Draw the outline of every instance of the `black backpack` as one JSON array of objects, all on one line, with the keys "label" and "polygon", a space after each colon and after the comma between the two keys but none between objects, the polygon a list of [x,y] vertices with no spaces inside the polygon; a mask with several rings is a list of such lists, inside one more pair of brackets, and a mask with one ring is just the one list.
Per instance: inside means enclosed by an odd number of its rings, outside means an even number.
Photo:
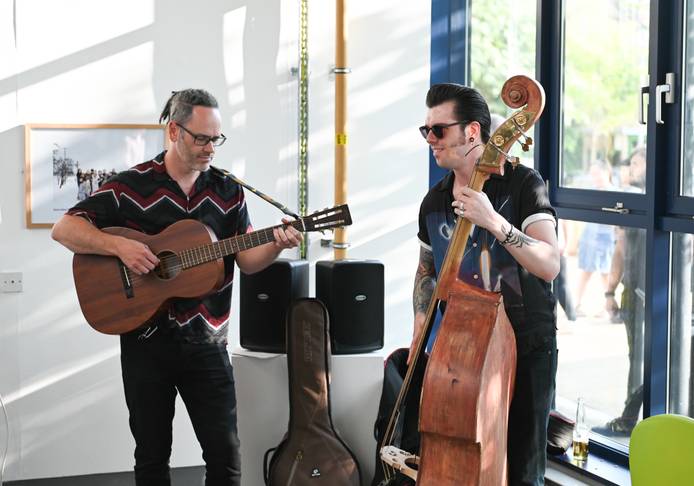
[{"label": "black backpack", "polygon": [[[371,486],[412,486],[416,483],[408,477],[400,473],[390,474],[390,480],[385,479],[384,469],[380,457],[380,449],[393,409],[407,372],[407,360],[409,352],[408,348],[400,348],[389,355],[385,362],[383,386],[377,418],[374,425],[374,437],[377,443],[375,469]],[[426,367],[427,357],[424,353],[419,363],[419,373],[415,373],[409,393],[405,400],[400,419],[396,425],[392,444],[401,449],[414,454],[419,454],[420,437],[418,429],[419,411],[419,400],[423,378],[423,372]]]}]

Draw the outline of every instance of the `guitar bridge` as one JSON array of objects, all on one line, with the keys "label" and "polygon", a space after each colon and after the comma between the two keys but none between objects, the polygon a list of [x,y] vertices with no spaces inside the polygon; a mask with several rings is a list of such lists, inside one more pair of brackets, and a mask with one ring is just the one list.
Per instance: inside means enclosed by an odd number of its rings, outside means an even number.
[{"label": "guitar bridge", "polygon": [[127,267],[119,260],[120,273],[122,281],[125,294],[128,299],[129,299],[134,297],[133,286]]}]

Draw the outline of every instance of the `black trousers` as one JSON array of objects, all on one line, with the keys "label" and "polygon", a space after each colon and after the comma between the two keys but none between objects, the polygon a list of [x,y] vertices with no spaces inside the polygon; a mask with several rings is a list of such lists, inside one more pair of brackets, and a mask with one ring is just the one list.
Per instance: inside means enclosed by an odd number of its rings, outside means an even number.
[{"label": "black trousers", "polygon": [[556,345],[556,336],[552,333],[533,333],[523,336],[517,336],[517,363],[514,392],[509,413],[508,444],[507,454],[509,463],[509,486],[543,486],[546,463],[547,431],[548,419],[554,397],[558,353]]},{"label": "black trousers", "polygon": [[172,444],[172,425],[176,396],[179,392],[189,414],[206,465],[206,486],[240,486],[240,459],[236,417],[236,402],[233,372],[225,344],[188,344],[175,341],[166,332],[158,330],[148,338],[135,334],[121,335],[121,360],[123,381],[131,431],[135,440],[135,477],[137,486],[170,486],[169,462]]}]

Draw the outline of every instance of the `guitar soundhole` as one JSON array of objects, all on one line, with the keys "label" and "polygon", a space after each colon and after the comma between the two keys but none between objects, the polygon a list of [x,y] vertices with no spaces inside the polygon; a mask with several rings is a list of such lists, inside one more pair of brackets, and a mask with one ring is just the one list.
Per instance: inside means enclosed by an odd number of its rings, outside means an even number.
[{"label": "guitar soundhole", "polygon": [[159,265],[155,266],[154,272],[156,276],[162,279],[167,280],[174,278],[180,273],[182,268],[180,258],[175,252],[165,251],[157,255],[160,261]]}]

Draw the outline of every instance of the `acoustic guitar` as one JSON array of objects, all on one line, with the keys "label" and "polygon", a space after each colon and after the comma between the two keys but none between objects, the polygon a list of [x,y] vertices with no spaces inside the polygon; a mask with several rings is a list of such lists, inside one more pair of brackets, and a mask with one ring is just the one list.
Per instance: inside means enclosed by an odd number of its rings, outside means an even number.
[{"label": "acoustic guitar", "polygon": [[[187,298],[203,296],[218,289],[224,281],[224,268],[223,257],[274,241],[273,229],[284,224],[232,237],[218,241],[210,228],[198,221],[189,219],[176,222],[154,236],[127,228],[117,227],[103,228],[104,232],[136,240],[147,245],[160,261],[154,270],[144,275],[137,275],[126,267],[117,257],[88,254],[75,254],[73,261],[73,276],[80,306],[86,320],[95,330],[107,334],[121,334],[137,329],[153,317],[174,298]],[[350,225],[352,221],[347,204],[316,212],[289,223],[300,232],[319,231]]]}]

